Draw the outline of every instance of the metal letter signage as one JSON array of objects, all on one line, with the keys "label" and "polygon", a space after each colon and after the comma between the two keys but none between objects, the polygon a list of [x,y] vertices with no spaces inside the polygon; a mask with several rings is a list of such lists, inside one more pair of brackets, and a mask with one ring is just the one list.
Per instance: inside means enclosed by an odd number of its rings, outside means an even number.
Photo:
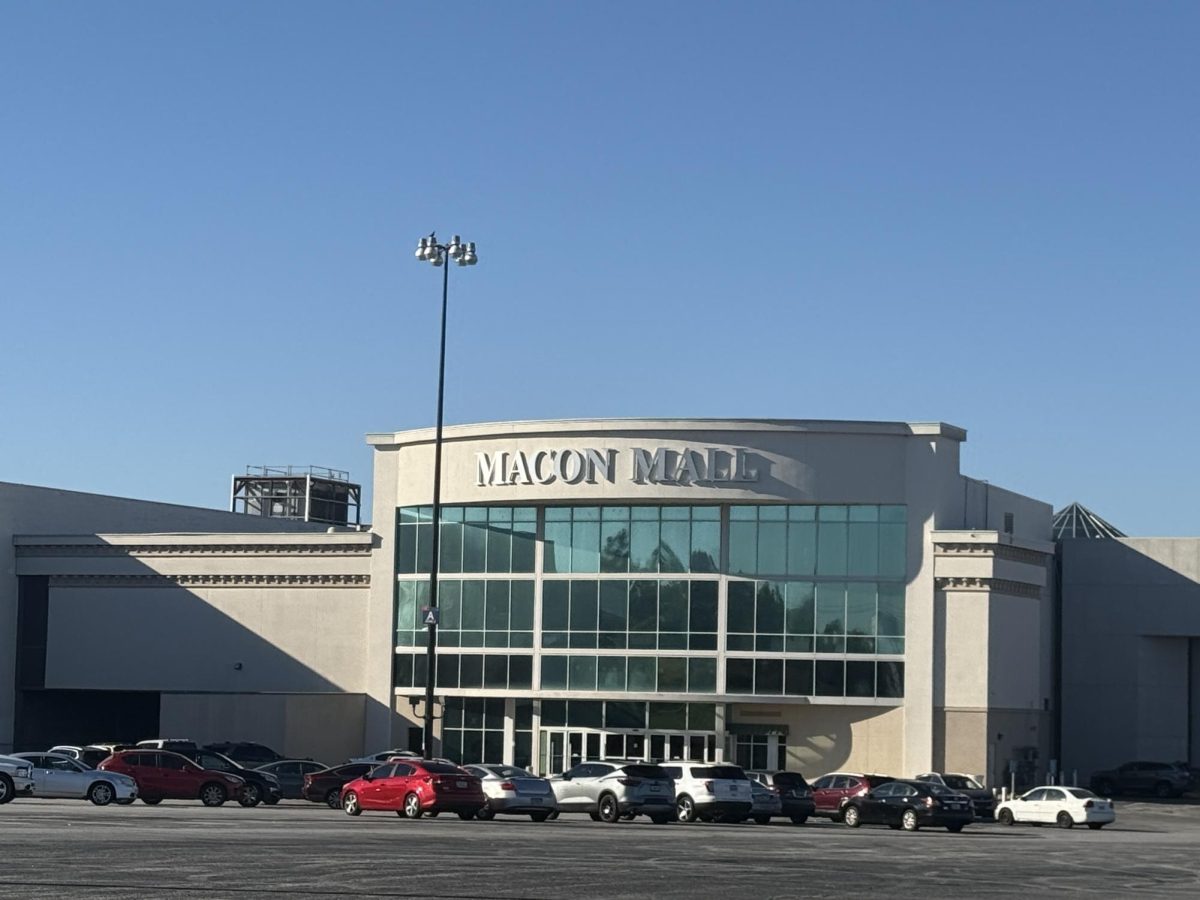
[{"label": "metal letter signage", "polygon": [[[563,449],[542,449],[532,453],[521,451],[476,452],[477,487],[544,485],[559,481],[572,485],[583,483],[614,482],[619,470],[617,449],[567,448]],[[633,484],[686,485],[750,483],[759,481],[759,471],[750,464],[750,453],[743,448],[726,449],[713,447],[673,449],[661,448],[630,448],[630,461],[625,469]]]}]

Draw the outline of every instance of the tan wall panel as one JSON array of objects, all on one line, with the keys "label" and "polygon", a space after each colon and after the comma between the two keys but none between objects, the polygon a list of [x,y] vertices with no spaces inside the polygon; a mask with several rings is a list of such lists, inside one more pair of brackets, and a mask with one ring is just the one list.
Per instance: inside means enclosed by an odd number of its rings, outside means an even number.
[{"label": "tan wall panel", "polygon": [[294,694],[163,694],[161,702],[160,729],[164,737],[189,738],[201,743],[229,740],[243,740],[263,743],[288,756],[314,759],[332,765],[363,752],[363,726],[366,697],[361,694],[298,695]]}]

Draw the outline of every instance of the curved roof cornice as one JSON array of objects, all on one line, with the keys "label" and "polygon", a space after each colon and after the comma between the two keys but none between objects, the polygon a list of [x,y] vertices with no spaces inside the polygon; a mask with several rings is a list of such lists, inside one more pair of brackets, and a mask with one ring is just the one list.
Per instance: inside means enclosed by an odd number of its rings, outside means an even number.
[{"label": "curved roof cornice", "polygon": [[[918,422],[728,418],[614,418],[610,419],[570,419],[499,422],[445,426],[442,439],[451,441],[514,436],[538,436],[592,434],[621,434],[688,432],[772,432],[894,436],[899,437],[938,436],[961,442],[966,440],[966,430],[943,422]],[[435,440],[435,429],[431,427],[406,431],[371,433],[365,437],[368,444],[377,447],[419,444]]]}]

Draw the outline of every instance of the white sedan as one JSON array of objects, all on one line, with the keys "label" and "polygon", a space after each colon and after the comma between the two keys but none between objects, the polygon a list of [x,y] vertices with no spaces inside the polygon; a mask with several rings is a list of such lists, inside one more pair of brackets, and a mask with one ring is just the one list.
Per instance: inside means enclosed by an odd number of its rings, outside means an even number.
[{"label": "white sedan", "polygon": [[1052,786],[1036,787],[1020,796],[999,804],[996,811],[996,818],[1001,824],[1009,826],[1015,823],[1054,824],[1061,828],[1070,828],[1077,824],[1086,824],[1091,830],[1098,830],[1115,820],[1115,812],[1111,800],[1101,798],[1088,790],[1076,787]]},{"label": "white sedan", "polygon": [[121,805],[131,804],[138,795],[137,782],[131,777],[120,773],[93,769],[78,761],[61,754],[28,752],[13,754],[31,765],[34,784],[34,796],[40,798],[89,799],[94,805],[103,806],[115,801]]}]

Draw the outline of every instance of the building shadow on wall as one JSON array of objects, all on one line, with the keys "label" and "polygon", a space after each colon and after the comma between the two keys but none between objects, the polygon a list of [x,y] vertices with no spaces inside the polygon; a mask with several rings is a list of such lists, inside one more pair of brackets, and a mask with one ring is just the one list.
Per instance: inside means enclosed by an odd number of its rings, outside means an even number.
[{"label": "building shadow on wall", "polygon": [[1200,766],[1200,662],[1195,641],[1200,640],[1200,583],[1120,540],[1075,538],[1060,541],[1061,592],[1057,667],[1063,771],[1077,773],[1082,783],[1094,772],[1144,757],[1166,762],[1186,761]]},{"label": "building shadow on wall", "polygon": [[[131,742],[156,737],[190,738],[199,742],[248,740],[265,743],[285,754],[337,761],[362,749],[364,725],[379,704],[360,692],[349,691],[305,661],[304,656],[336,662],[338,642],[346,644],[346,651],[366,655],[365,633],[343,630],[352,618],[339,616],[338,596],[351,587],[298,587],[272,576],[166,576],[131,556],[98,554],[69,562],[75,574],[19,576],[15,749],[40,750],[53,745],[111,741]],[[247,621],[259,621],[266,633],[287,634],[292,653],[234,617],[243,611]],[[323,602],[295,609],[296,591],[311,592]],[[230,612],[215,607],[204,593],[224,601]],[[160,733],[186,722],[187,734]]]}]

